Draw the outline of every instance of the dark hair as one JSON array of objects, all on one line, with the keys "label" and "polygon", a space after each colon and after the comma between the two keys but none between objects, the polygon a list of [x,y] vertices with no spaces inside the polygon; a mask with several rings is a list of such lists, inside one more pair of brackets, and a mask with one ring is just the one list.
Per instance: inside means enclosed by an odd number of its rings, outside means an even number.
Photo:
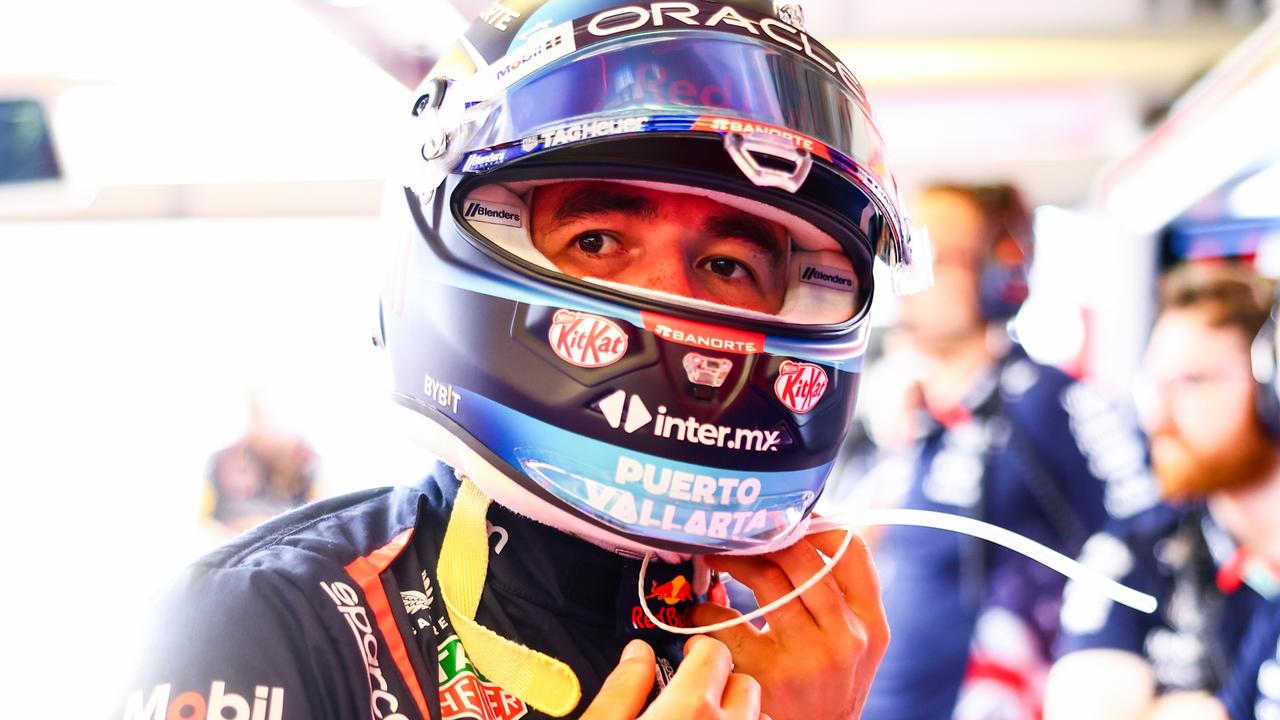
[{"label": "dark hair", "polygon": [[1238,327],[1248,340],[1254,338],[1270,315],[1274,289],[1273,284],[1260,276],[1246,265],[1224,264],[1191,264],[1180,266],[1162,278],[1158,316],[1170,310],[1198,309],[1202,308],[1207,312],[1211,327]]},{"label": "dark hair", "polygon": [[[988,253],[1000,253],[1008,251],[1020,251],[1026,261],[1030,261],[1034,246],[1034,215],[1016,186],[1008,183],[976,184],[941,182],[925,187],[925,193],[952,193],[968,199],[982,216],[985,228],[986,249]],[[1011,238],[1016,244],[1007,249],[1001,247],[1001,241]]]}]

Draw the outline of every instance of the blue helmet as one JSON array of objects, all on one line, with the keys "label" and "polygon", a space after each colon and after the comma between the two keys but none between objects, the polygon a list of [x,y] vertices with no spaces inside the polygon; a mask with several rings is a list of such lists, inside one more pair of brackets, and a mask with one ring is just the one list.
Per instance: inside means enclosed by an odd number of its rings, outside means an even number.
[{"label": "blue helmet", "polygon": [[[618,552],[680,555],[761,552],[787,542],[803,530],[851,419],[868,332],[875,258],[888,264],[893,282],[905,289],[927,280],[929,254],[911,234],[863,88],[840,59],[801,29],[793,6],[776,15],[771,4],[756,1],[620,4],[603,0],[504,0],[475,22],[423,83],[412,109],[413,154],[387,205],[396,247],[394,268],[381,301],[381,336],[391,358],[395,400],[416,420],[425,442],[499,503]],[[785,227],[785,298],[776,312],[754,311],[563,271],[536,247],[530,202],[540,188],[574,179],[701,197]]]}]

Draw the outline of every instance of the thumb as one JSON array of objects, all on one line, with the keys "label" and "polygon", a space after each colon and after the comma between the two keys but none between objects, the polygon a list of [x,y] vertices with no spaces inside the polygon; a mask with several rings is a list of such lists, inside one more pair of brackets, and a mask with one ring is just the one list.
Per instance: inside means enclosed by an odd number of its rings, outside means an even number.
[{"label": "thumb", "polygon": [[579,720],[631,720],[637,717],[643,709],[655,681],[656,661],[653,649],[642,640],[634,639],[625,647],[618,665],[606,678],[600,690],[584,713]]}]

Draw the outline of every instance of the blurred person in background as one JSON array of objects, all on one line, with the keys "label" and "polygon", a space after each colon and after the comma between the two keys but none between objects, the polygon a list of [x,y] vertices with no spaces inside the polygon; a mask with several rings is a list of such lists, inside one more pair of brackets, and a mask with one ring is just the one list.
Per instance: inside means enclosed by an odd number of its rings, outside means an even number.
[{"label": "blurred person in background", "polygon": [[315,453],[303,438],[281,427],[272,418],[262,392],[254,391],[249,399],[248,422],[241,436],[232,444],[215,452],[209,459],[201,514],[213,533],[224,539],[235,536],[281,513],[304,505],[317,497],[315,482],[317,459]]},{"label": "blurred person in background", "polygon": [[[389,188],[387,219],[397,247],[375,334],[389,356],[394,399],[416,435],[442,459],[420,484],[327,499],[264,524],[195,564],[163,604],[147,663],[124,701],[125,717],[349,718],[418,719],[557,717],[848,720],[859,715],[888,636],[870,551],[854,534],[810,531],[808,520],[853,413],[873,291],[872,262],[883,258],[901,286],[918,277],[913,242],[862,88],[839,60],[801,29],[797,5],[748,0],[711,4],[620,5],[614,0],[510,0],[493,6],[440,61],[405,112],[414,129],[406,180]],[[742,617],[713,602],[712,571],[728,571],[767,603],[829,568],[831,574],[769,616],[767,631],[743,623],[689,639],[672,631]],[[828,566],[844,540],[851,550]]]},{"label": "blurred person in background", "polygon": [[[937,185],[928,189],[913,207],[914,219],[928,227],[935,247],[935,286],[901,301],[900,323],[868,377],[898,380],[869,389],[868,431],[882,446],[852,450],[876,457],[864,482],[876,487],[851,493],[854,500],[971,516],[1015,531],[1072,556],[1111,513],[1128,514],[1150,501],[1152,492],[1137,432],[1094,393],[1059,370],[1037,364],[1007,335],[1006,326],[1027,296],[1027,276],[1033,250],[1032,215],[1013,186]],[[889,528],[877,542],[876,551],[893,638],[864,714],[871,720],[1028,719],[1038,717],[1055,634],[1063,580],[1044,567],[1000,547],[931,529]]]},{"label": "blurred person in background", "polygon": [[1156,615],[1144,615],[1068,587],[1063,609],[1063,655],[1050,672],[1045,715],[1051,720],[1086,718],[1101,720],[1260,719],[1280,718],[1280,661],[1277,644],[1280,627],[1280,415],[1274,384],[1275,334],[1272,286],[1243,266],[1192,266],[1175,270],[1164,280],[1158,314],[1144,357],[1138,397],[1142,423],[1149,436],[1152,462],[1165,503],[1110,527],[1087,542],[1081,559],[1088,565],[1160,600]]}]

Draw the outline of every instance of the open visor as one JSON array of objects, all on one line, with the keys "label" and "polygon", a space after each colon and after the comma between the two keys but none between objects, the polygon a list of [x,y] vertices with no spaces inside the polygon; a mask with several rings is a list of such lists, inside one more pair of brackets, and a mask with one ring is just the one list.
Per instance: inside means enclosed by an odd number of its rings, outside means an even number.
[{"label": "open visor", "polygon": [[[840,325],[859,315],[870,298],[870,255],[851,258],[841,244],[804,219],[764,203],[702,188],[646,181],[563,180],[480,184],[465,194],[455,212],[472,237],[539,272],[630,297],[635,305],[675,306],[743,320],[797,326]],[[650,219],[638,220],[627,215],[668,207],[691,203],[704,214],[680,229],[673,232],[669,214],[665,233],[677,232],[687,244],[676,249],[646,232]],[[662,269],[679,268],[655,279],[653,258],[661,253],[676,259]],[[578,209],[591,208],[585,216]]]}]

